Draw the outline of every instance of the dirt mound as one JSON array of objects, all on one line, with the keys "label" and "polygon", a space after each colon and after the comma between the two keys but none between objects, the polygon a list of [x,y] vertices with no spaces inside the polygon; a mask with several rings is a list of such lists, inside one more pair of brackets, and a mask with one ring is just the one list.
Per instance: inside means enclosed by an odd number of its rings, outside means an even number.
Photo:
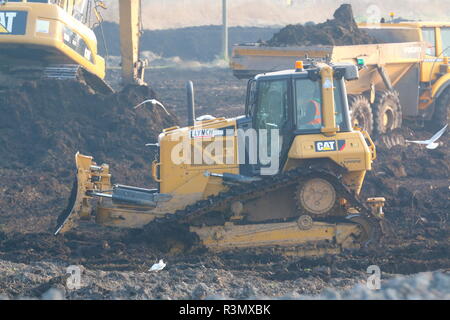
[{"label": "dirt mound", "polygon": [[145,147],[146,143],[155,142],[162,129],[172,126],[178,122],[175,116],[169,116],[160,108],[148,104],[137,109],[132,107],[145,100],[157,97],[151,88],[144,86],[130,86],[117,93],[106,95],[94,93],[82,84],[75,82],[49,81],[27,83],[21,88],[3,92],[0,98],[0,180],[0,225],[11,218],[21,224],[25,224],[23,231],[31,230],[38,224],[54,225],[48,221],[44,221],[38,218],[45,214],[57,215],[67,200],[71,181],[74,177],[74,156],[77,151],[93,156],[98,163],[109,163],[116,182],[148,186],[151,182],[149,166],[154,157],[155,150]]},{"label": "dirt mound", "polygon": [[118,93],[109,95],[94,94],[80,83],[71,82],[46,81],[41,83],[29,83],[20,89],[8,91],[3,95],[0,104],[0,164],[2,168],[38,167],[42,169],[53,170],[67,165],[77,150],[88,153],[94,153],[99,160],[109,157],[119,159],[134,157],[145,149],[144,144],[154,140],[163,128],[171,126],[176,122],[175,118],[167,116],[162,109],[145,106],[136,110],[132,107],[146,99],[155,98],[157,94],[150,88],[145,86],[135,87],[131,86]]},{"label": "dirt mound", "polygon": [[376,40],[363,30],[359,29],[354,18],[352,8],[350,4],[343,4],[334,12],[334,19],[318,24],[305,24],[289,25],[282,29],[271,38],[267,43],[268,46],[289,46],[328,45],[351,45],[376,43]]}]

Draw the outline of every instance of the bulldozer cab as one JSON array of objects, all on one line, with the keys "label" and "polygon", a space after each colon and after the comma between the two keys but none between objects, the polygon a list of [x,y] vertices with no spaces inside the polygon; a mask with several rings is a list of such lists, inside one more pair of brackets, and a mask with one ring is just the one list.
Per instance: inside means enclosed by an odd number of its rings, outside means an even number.
[{"label": "bulldozer cab", "polygon": [[[280,160],[278,170],[283,167],[294,138],[299,135],[306,135],[321,134],[324,124],[323,120],[325,111],[334,113],[335,122],[340,132],[350,131],[351,129],[343,72],[335,72],[333,82],[333,101],[331,108],[324,108],[323,89],[322,78],[320,74],[320,67],[310,66],[302,70],[292,70],[265,74],[258,76],[254,79],[249,81],[247,93],[246,116],[258,136],[258,149],[266,148],[266,150],[258,150],[258,155],[266,153],[268,157],[273,156],[273,152],[279,152],[278,156]],[[258,158],[258,163],[250,170],[244,170],[254,175],[259,173],[264,164]]]}]

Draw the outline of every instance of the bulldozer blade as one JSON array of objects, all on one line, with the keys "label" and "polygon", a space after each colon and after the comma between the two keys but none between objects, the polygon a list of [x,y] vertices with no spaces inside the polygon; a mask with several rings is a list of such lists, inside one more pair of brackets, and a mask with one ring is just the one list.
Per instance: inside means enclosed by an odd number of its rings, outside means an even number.
[{"label": "bulldozer blade", "polygon": [[77,201],[78,187],[77,179],[75,179],[72,187],[69,199],[68,204],[64,211],[62,211],[58,218],[57,223],[57,228],[54,234],[56,236],[59,232],[63,233],[69,230],[73,225],[75,221],[73,221],[75,217],[73,216],[76,211],[76,207]]},{"label": "bulldozer blade", "polygon": [[112,188],[110,180],[109,167],[105,164],[101,166],[97,166],[92,157],[82,155],[78,152],[75,157],[77,170],[77,174],[71,192],[68,204],[65,210],[60,215],[57,222],[57,228],[54,234],[57,235],[66,232],[75,226],[76,222],[81,218],[89,218],[91,213],[91,208],[89,202],[92,197],[89,195],[95,192],[103,192]]}]

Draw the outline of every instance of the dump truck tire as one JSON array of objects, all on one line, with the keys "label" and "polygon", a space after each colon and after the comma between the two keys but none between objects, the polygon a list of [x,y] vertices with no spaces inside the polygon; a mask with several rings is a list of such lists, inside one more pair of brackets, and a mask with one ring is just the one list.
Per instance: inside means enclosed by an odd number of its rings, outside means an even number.
[{"label": "dump truck tire", "polygon": [[398,92],[394,90],[387,90],[383,91],[376,92],[376,97],[372,107],[372,110],[374,118],[374,128],[373,132],[377,135],[381,135],[389,132],[402,126],[402,112]]},{"label": "dump truck tire", "polygon": [[437,100],[435,108],[435,111],[432,120],[432,124],[434,129],[438,129],[441,128],[450,123],[450,88],[447,88],[443,93]]},{"label": "dump truck tire", "polygon": [[348,95],[349,103],[349,107],[352,127],[356,126],[367,132],[371,134],[373,130],[373,116],[371,106],[369,100],[365,96],[361,95]]}]

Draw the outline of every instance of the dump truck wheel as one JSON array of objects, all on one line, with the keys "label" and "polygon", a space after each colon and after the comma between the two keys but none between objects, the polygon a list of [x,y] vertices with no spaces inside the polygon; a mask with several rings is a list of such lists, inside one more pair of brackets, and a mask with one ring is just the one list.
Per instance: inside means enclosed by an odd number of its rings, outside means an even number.
[{"label": "dump truck wheel", "polygon": [[374,133],[378,135],[384,134],[401,127],[402,123],[402,112],[399,97],[398,91],[385,90],[387,91],[381,91],[376,93],[375,101],[372,107],[374,119]]},{"label": "dump truck wheel", "polygon": [[369,100],[362,95],[349,95],[349,106],[351,122],[352,127],[358,127],[367,132],[371,134],[373,130],[373,116]]},{"label": "dump truck wheel", "polygon": [[323,218],[332,215],[336,212],[338,203],[337,198],[337,193],[333,185],[328,181],[322,178],[312,178],[300,184],[297,189],[297,205],[300,216],[307,215]]},{"label": "dump truck wheel", "polygon": [[435,108],[435,110],[432,121],[433,126],[437,125],[436,130],[443,127],[448,124],[450,124],[450,88],[449,88],[444,91],[444,92],[437,100]]}]

